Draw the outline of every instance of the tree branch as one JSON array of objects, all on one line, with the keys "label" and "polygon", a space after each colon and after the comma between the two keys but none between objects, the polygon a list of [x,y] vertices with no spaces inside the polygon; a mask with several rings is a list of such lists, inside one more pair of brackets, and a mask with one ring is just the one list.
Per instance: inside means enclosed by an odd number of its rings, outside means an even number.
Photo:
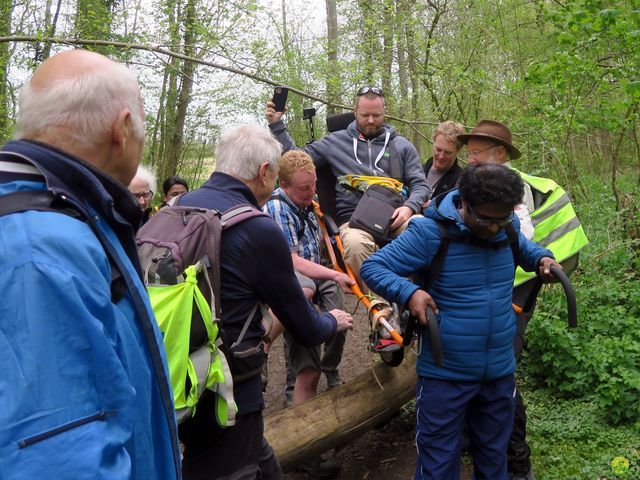
[{"label": "tree branch", "polygon": [[[82,39],[70,39],[50,37],[19,35],[0,37],[0,43],[11,42],[48,42],[58,44],[81,46],[85,45],[96,46],[112,46],[121,48],[153,52],[179,59],[234,73],[268,85],[277,86],[282,85],[282,83],[247,71],[175,52],[158,45],[146,45],[133,43],[104,40]],[[330,102],[318,96],[293,87],[287,86],[290,91],[303,97],[325,104],[330,107],[346,110],[352,110],[353,106],[346,105]],[[417,132],[415,125],[425,124],[430,125],[435,125],[439,123],[405,119],[390,115],[385,115],[388,119],[409,125]],[[418,132],[421,136],[426,137]]]}]

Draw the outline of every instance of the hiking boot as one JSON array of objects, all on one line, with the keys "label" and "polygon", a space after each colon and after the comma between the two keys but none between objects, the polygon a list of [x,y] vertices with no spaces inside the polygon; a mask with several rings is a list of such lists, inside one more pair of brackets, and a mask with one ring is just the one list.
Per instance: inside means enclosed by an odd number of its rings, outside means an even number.
[{"label": "hiking boot", "polygon": [[[400,332],[400,328],[393,309],[389,303],[382,299],[375,299],[370,302],[369,309],[369,317],[371,325],[371,329],[376,332],[379,338],[384,339],[390,339],[391,336],[388,330],[380,323],[380,319],[386,320],[394,330]],[[377,313],[372,313],[373,308],[377,309]]]},{"label": "hiking boot", "polygon": [[342,467],[340,463],[333,459],[323,459],[321,456],[315,459],[296,466],[296,470],[304,472],[316,478],[335,478],[338,473],[340,472]]},{"label": "hiking boot", "polygon": [[527,474],[510,474],[509,479],[512,480],[535,480],[535,477],[532,471],[532,469],[531,468]]},{"label": "hiking boot", "polygon": [[337,387],[341,386],[343,383],[338,370],[337,370],[329,372],[325,372],[325,374],[327,385],[327,390],[330,390]]}]

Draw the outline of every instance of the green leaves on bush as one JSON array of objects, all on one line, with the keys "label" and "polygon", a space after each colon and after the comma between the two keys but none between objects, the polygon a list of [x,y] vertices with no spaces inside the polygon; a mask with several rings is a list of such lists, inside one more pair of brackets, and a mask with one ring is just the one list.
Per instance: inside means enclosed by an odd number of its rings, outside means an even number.
[{"label": "green leaves on bush", "polygon": [[597,194],[602,188],[601,182],[593,180],[589,185],[592,192],[592,203],[581,217],[591,244],[581,255],[581,266],[571,277],[578,300],[579,328],[571,330],[567,328],[565,301],[560,287],[546,286],[538,297],[538,308],[528,328],[524,366],[527,377],[536,387],[544,387],[557,396],[572,398],[594,395],[602,416],[613,424],[636,423],[640,426],[640,322],[640,275],[637,270],[639,253],[635,239],[629,237],[629,211],[622,211],[617,216],[612,209],[612,196]]}]

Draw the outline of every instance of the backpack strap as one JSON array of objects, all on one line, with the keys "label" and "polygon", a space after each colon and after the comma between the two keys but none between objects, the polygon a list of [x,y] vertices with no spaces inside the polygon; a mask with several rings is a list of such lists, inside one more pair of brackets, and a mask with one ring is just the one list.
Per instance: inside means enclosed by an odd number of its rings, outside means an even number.
[{"label": "backpack strap", "polygon": [[445,221],[436,221],[440,232],[440,244],[430,264],[426,279],[424,285],[425,290],[432,286],[433,283],[441,271],[444,264],[444,262],[449,246],[451,238],[446,225]]},{"label": "backpack strap", "polygon": [[[48,191],[30,190],[16,191],[0,197],[0,216],[29,211],[52,212],[61,213],[86,223],[95,232],[93,225],[88,220],[85,215],[75,208],[70,203]],[[111,281],[110,286],[112,303],[117,303],[122,299],[128,289],[119,269],[105,248],[105,255],[106,253],[111,269]],[[98,240],[102,243],[99,236]]]},{"label": "backpack strap", "polygon": [[278,200],[285,203],[291,207],[291,209],[301,223],[301,226],[296,232],[298,239],[302,237],[307,226],[309,226],[312,230],[316,231],[317,227],[313,223],[309,222],[309,216],[313,210],[313,205],[311,205],[302,211],[297,207],[290,202],[287,198],[279,194],[273,194],[270,199]]},{"label": "backpack strap", "polygon": [[514,262],[514,270],[519,266],[520,260],[520,255],[519,240],[518,235],[514,228],[512,222],[505,227],[505,231],[510,247],[512,251]]},{"label": "backpack strap", "polygon": [[[243,221],[256,217],[263,216],[261,217],[271,218],[270,216],[255,207],[254,205],[244,204],[243,205],[235,206],[221,214],[222,230],[223,231]],[[238,337],[231,345],[230,348],[232,349],[241,343],[258,309],[265,310],[266,306],[261,302],[257,301],[249,313],[245,321]]]}]

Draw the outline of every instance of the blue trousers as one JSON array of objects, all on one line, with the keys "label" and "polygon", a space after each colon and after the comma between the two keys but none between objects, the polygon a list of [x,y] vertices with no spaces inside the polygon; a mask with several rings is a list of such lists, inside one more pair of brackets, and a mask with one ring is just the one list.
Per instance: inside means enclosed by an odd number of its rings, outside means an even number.
[{"label": "blue trousers", "polygon": [[496,380],[480,382],[460,382],[431,379],[420,377],[417,384],[416,403],[417,426],[416,431],[416,444],[418,456],[414,480],[460,480],[461,443],[463,424],[467,422],[474,465],[474,479],[479,480],[507,480],[507,451],[513,422],[515,381],[513,374]]}]

